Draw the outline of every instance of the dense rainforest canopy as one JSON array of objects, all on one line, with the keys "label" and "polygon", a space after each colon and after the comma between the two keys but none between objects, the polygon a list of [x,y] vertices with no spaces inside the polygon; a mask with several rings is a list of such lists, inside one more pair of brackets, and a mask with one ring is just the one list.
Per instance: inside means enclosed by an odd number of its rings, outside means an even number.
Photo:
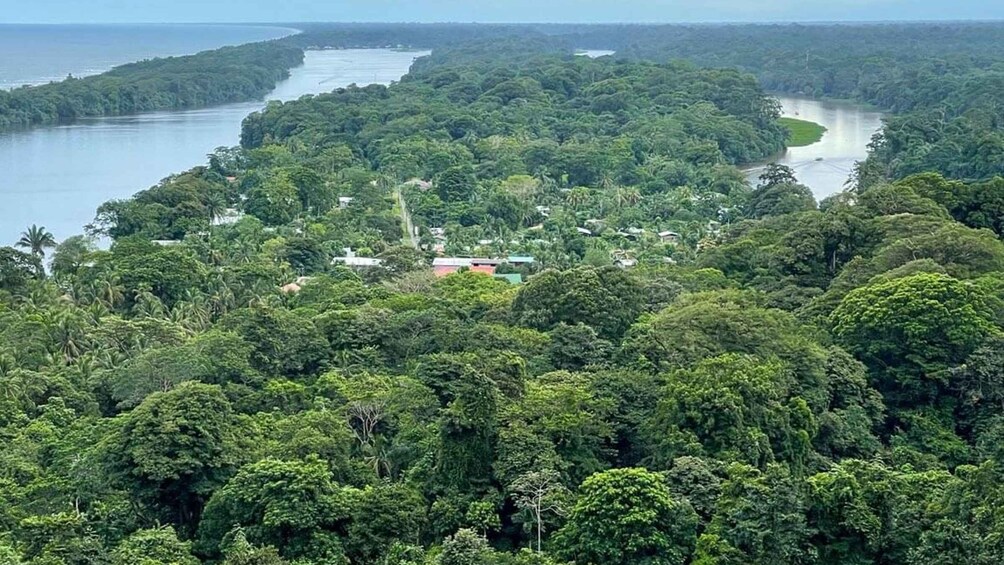
[{"label": "dense rainforest canopy", "polygon": [[[962,180],[986,180],[1004,173],[1004,111],[998,103],[1004,72],[1004,25],[997,23],[969,23],[840,25],[779,24],[775,25],[562,25],[548,24],[513,26],[435,24],[400,27],[392,24],[306,25],[304,34],[287,40],[301,46],[407,46],[440,48],[432,59],[446,57],[444,49],[481,39],[480,47],[470,48],[490,54],[492,45],[509,42],[525,52],[540,50],[565,53],[582,48],[614,50],[617,58],[664,61],[681,58],[702,66],[738,68],[755,75],[767,91],[859,100],[896,113],[876,142],[876,149],[860,174],[867,184],[931,170]],[[457,61],[456,51],[448,56]]]},{"label": "dense rainforest canopy", "polygon": [[[978,79],[969,90],[948,79],[943,99],[898,109],[851,189],[819,203],[786,167],[770,166],[753,187],[736,166],[769,157],[785,143],[777,106],[747,70],[763,78],[767,42],[749,42],[749,33],[773,40],[779,67],[806,60],[801,27],[707,27],[724,59],[716,64],[645,27],[526,27],[314,26],[294,41],[332,47],[385,45],[391,29],[437,50],[394,86],[353,87],[270,107],[244,121],[241,147],[217,149],[205,165],[169,178],[130,199],[103,204],[87,235],[58,242],[33,226],[15,248],[0,250],[0,563],[35,564],[728,565],[753,564],[989,564],[1004,561],[1002,491],[1004,419],[1004,178],[944,169],[923,135],[894,138],[895,124],[952,103],[959,135],[996,135],[996,123],[968,113],[1001,97]],[[833,51],[833,61],[881,60],[885,90],[931,59],[900,46],[914,28],[892,26],[871,41],[873,26],[807,30],[856,47]],[[973,28],[958,26],[959,47],[942,38],[945,59],[972,59],[971,73],[988,72],[1002,61],[990,46],[979,54],[964,45]],[[624,57],[575,58],[561,42],[619,36]],[[494,278],[481,265],[435,273],[431,261],[442,256],[495,258]],[[890,165],[905,155],[926,156],[904,170]],[[955,166],[985,166],[980,152]],[[97,249],[94,235],[110,237],[108,249]],[[867,98],[859,88],[832,94]],[[668,62],[684,54],[699,64]]]}]

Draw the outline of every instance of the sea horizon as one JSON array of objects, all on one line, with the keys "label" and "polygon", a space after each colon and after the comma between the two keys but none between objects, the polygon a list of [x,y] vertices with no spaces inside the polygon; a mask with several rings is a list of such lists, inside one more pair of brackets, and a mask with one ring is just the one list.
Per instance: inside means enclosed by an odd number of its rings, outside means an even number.
[{"label": "sea horizon", "polygon": [[118,66],[151,58],[181,56],[226,46],[273,40],[300,33],[298,29],[278,24],[246,24],[236,23],[214,24],[165,23],[86,23],[60,24],[38,23],[24,24],[0,23],[0,51],[6,55],[0,61],[0,90],[45,84],[64,80],[70,76],[81,78],[106,72]]}]

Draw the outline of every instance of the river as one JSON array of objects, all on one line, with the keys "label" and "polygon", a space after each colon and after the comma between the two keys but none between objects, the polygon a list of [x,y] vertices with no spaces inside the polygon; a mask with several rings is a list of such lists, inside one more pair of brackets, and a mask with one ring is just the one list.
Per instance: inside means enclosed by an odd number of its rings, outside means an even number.
[{"label": "river", "polygon": [[[792,168],[801,183],[811,188],[816,198],[820,200],[843,190],[853,170],[855,163],[865,159],[868,153],[867,147],[873,135],[881,129],[883,114],[852,103],[801,98],[786,96],[778,96],[784,116],[815,122],[827,127],[827,131],[819,142],[805,147],[791,148],[773,161]],[[747,171],[750,182],[755,185],[762,166]]]},{"label": "river", "polygon": [[[241,123],[245,116],[263,107],[263,101],[179,112],[158,112],[129,116],[81,120],[71,125],[42,128],[0,135],[0,241],[0,245],[12,243],[27,226],[34,223],[47,228],[59,240],[82,232],[85,225],[93,220],[97,207],[108,200],[128,197],[168,176],[206,162],[206,155],[218,147],[238,143]],[[305,95],[326,92],[351,84],[388,84],[406,74],[414,59],[427,53],[364,49],[356,50],[307,51],[304,65],[292,70],[290,78],[279,85],[267,99],[289,101]]]}]

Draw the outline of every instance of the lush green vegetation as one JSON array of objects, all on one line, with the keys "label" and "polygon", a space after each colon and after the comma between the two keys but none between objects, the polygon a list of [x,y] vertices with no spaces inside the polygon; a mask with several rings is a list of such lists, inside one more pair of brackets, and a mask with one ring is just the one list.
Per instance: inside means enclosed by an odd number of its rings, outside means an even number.
[{"label": "lush green vegetation", "polygon": [[[681,57],[706,66],[733,66],[754,73],[767,90],[859,100],[895,113],[876,142],[876,149],[859,176],[865,185],[932,170],[962,180],[986,180],[1004,173],[1004,132],[999,96],[1004,56],[1004,25],[997,23],[955,23],[846,26],[806,25],[673,28],[674,34],[655,28],[644,28],[617,43],[607,43],[623,57]],[[615,40],[604,33],[579,34],[578,41]]]},{"label": "lush green vegetation", "polygon": [[[0,562],[18,564],[345,564],[415,565],[996,563],[1001,561],[1004,400],[1004,179],[960,180],[935,171],[887,179],[893,168],[819,204],[786,167],[770,166],[752,188],[735,166],[771,155],[785,143],[777,106],[750,75],[677,63],[573,58],[538,28],[531,39],[443,45],[395,86],[354,87],[271,107],[246,119],[241,147],[214,151],[208,163],[99,210],[92,231],[113,240],[105,251],[84,235],[56,243],[43,227],[28,227],[17,247],[0,250]],[[429,263],[440,244],[446,253],[467,256],[533,255],[536,262],[500,265],[526,277],[522,286],[463,270],[437,279]],[[401,194],[419,230],[419,250],[402,244]],[[331,262],[347,248],[383,263],[355,269]],[[901,151],[920,154],[919,137],[906,137]]]},{"label": "lush green vegetation", "polygon": [[288,77],[289,69],[302,63],[303,53],[299,49],[274,43],[262,43],[233,47],[227,47],[190,56],[157,59],[124,65],[103,74],[81,79],[70,78],[61,82],[0,92],[0,130],[68,122],[81,117],[111,116],[158,110],[174,110],[259,99],[271,91],[280,80]]},{"label": "lush green vegetation", "polygon": [[1004,55],[1004,23],[940,23],[934,24],[818,25],[548,25],[502,26],[453,25],[403,26],[387,24],[311,26],[294,41],[309,45],[354,46],[404,44],[419,47],[448,47],[481,38],[482,50],[490,43],[516,45],[526,52],[534,50],[569,54],[577,48],[614,49],[618,58],[662,61],[681,58],[709,68],[734,67],[754,74],[766,90],[803,95],[858,100],[895,113],[876,142],[876,149],[858,176],[864,186],[929,171],[966,181],[985,181],[1004,173],[1004,111],[999,103]]},{"label": "lush green vegetation", "polygon": [[788,136],[786,140],[786,145],[790,147],[801,147],[811,145],[821,140],[827,129],[822,125],[809,121],[786,117],[779,118],[780,125],[788,131]]}]

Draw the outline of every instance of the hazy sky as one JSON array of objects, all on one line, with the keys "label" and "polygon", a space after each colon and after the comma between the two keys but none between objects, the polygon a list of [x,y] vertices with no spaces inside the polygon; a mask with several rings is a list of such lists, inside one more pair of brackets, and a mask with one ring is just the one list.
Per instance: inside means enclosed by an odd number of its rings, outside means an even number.
[{"label": "hazy sky", "polygon": [[0,0],[0,7],[5,7],[0,23],[151,22],[403,21],[563,22],[822,21],[847,20],[862,21],[972,19],[1004,19],[1004,0]]}]

